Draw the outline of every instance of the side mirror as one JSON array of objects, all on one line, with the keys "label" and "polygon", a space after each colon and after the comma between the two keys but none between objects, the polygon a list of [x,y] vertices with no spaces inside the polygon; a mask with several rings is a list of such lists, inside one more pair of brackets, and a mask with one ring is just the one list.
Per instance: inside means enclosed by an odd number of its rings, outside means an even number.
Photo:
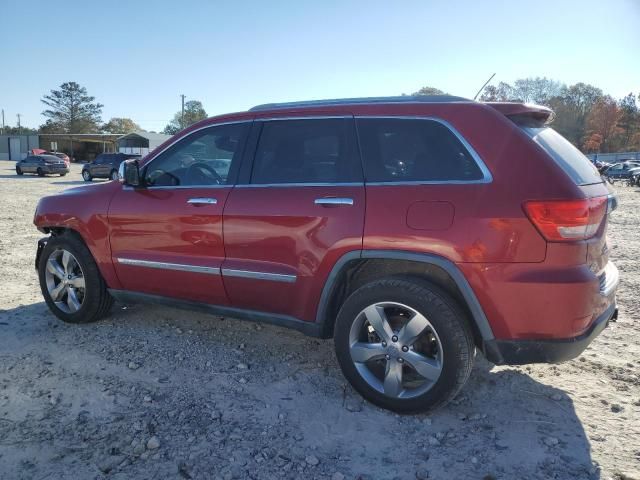
[{"label": "side mirror", "polygon": [[138,161],[136,160],[126,160],[121,163],[119,169],[119,181],[124,185],[136,187],[140,187],[140,177]]}]

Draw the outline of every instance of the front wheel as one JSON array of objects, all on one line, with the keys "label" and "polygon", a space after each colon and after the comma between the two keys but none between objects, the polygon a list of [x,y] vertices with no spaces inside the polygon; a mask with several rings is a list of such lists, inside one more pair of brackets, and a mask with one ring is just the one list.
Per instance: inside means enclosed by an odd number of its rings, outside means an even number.
[{"label": "front wheel", "polygon": [[86,323],[100,319],[107,314],[113,303],[113,299],[107,291],[107,287],[89,250],[77,236],[70,233],[50,237],[41,254],[38,271],[41,290],[48,307],[57,317],[66,322],[73,323]]},{"label": "front wheel", "polygon": [[19,166],[16,166],[15,168],[17,176],[18,175],[23,175],[24,172],[23,172]]},{"label": "front wheel", "polygon": [[82,173],[83,180],[88,182],[92,180],[92,177],[88,170],[83,170]]},{"label": "front wheel", "polygon": [[117,181],[119,178],[118,172],[116,170],[112,170],[111,174],[110,175],[110,179],[114,181]]},{"label": "front wheel", "polygon": [[358,289],[344,303],[337,317],[334,338],[337,358],[345,377],[362,396],[376,405],[398,412],[412,412],[432,410],[452,400],[468,380],[472,367],[475,351],[473,337],[463,310],[446,292],[424,280],[407,277],[392,277],[372,282]]}]

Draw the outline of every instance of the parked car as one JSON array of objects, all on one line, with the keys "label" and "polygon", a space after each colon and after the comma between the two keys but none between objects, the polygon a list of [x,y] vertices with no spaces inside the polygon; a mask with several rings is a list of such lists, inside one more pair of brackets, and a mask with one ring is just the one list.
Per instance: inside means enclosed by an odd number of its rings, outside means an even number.
[{"label": "parked car", "polygon": [[40,155],[29,155],[24,159],[16,162],[15,168],[17,175],[22,175],[25,173],[34,173],[40,176],[43,176],[47,174],[57,174],[64,177],[70,170],[63,160],[53,155],[48,155],[42,154]]},{"label": "parked car", "polygon": [[121,163],[121,181],[77,188],[40,200],[35,214],[34,225],[48,236],[39,241],[36,261],[42,293],[51,311],[63,321],[80,324],[107,316],[114,299],[177,306],[293,328],[316,337],[333,338],[338,361],[346,378],[368,401],[402,413],[432,409],[452,399],[468,380],[477,349],[496,365],[559,362],[577,357],[616,315],[617,268],[608,259],[606,236],[608,216],[617,203],[594,167],[574,146],[545,124],[552,112],[544,107],[513,103],[480,103],[448,95],[306,102],[260,106],[244,113],[215,117],[191,126],[143,159]]},{"label": "parked car", "polygon": [[607,168],[602,172],[605,177],[612,183],[618,180],[627,180],[636,175],[640,172],[640,162],[626,161],[613,164]]},{"label": "parked car", "polygon": [[69,156],[62,152],[52,151],[50,152],[46,152],[45,154],[49,155],[53,155],[63,160],[67,167],[70,167],[71,160]]},{"label": "parked car", "polygon": [[136,155],[121,153],[104,153],[97,156],[93,162],[83,165],[82,172],[82,176],[85,181],[92,181],[93,178],[109,178],[113,180],[118,180],[118,170],[121,163],[125,160],[133,158],[140,158],[140,156]]}]

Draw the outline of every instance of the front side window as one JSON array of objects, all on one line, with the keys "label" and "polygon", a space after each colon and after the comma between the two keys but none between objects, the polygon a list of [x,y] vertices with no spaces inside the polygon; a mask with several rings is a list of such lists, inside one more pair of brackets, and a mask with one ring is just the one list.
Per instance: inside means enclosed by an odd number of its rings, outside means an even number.
[{"label": "front side window", "polygon": [[203,186],[226,185],[234,182],[230,174],[232,165],[240,161],[240,157],[245,134],[248,127],[248,123],[238,123],[211,127],[190,135],[151,161],[144,173],[146,186]]},{"label": "front side window", "polygon": [[334,119],[284,120],[268,121],[263,124],[255,156],[251,178],[251,183],[256,184],[327,183],[345,183],[362,181],[361,168],[355,147],[355,136],[352,119]]},{"label": "front side window", "polygon": [[467,148],[449,128],[438,121],[423,119],[373,119],[362,118],[357,123],[364,162],[366,182],[397,182],[408,181],[415,182],[478,181],[484,178],[483,172]]}]

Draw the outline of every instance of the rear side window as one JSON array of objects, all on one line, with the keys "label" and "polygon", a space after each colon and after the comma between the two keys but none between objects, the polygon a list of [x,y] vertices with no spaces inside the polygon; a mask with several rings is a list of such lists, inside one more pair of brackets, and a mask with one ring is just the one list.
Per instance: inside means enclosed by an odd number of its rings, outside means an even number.
[{"label": "rear side window", "polygon": [[534,141],[544,149],[577,185],[584,185],[598,183],[602,183],[602,179],[595,166],[574,146],[567,140],[554,130],[548,127],[537,128],[529,127],[523,127],[523,129]]},{"label": "rear side window", "polygon": [[364,162],[366,181],[371,182],[386,182],[409,181],[414,182],[478,181],[483,180],[485,176],[470,151],[447,126],[435,120],[421,119],[363,119],[358,120],[357,125]]},{"label": "rear side window", "polygon": [[251,178],[251,184],[326,183],[362,182],[362,171],[355,147],[355,134],[352,119],[310,119],[308,120],[285,120],[267,121],[263,125],[255,156]]}]

